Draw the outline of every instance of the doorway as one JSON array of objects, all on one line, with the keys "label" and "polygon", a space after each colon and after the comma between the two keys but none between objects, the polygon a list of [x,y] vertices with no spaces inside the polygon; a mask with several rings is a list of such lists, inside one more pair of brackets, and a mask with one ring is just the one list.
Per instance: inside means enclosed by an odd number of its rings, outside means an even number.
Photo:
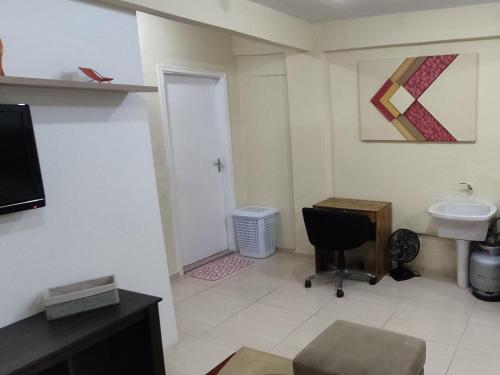
[{"label": "doorway", "polygon": [[166,137],[168,174],[171,186],[170,197],[173,213],[174,237],[177,259],[177,270],[182,274],[185,267],[230,250],[234,250],[236,246],[232,214],[235,208],[234,188],[226,78],[225,73],[189,70],[167,67],[159,67],[161,100],[164,113],[164,128]]}]

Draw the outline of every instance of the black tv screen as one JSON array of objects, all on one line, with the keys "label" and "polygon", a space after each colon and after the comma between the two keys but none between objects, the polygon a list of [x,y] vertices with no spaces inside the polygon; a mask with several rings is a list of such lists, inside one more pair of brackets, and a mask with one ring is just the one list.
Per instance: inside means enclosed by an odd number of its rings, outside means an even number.
[{"label": "black tv screen", "polygon": [[4,214],[46,206],[42,179],[29,105],[22,104],[18,105],[0,105],[0,214]]}]

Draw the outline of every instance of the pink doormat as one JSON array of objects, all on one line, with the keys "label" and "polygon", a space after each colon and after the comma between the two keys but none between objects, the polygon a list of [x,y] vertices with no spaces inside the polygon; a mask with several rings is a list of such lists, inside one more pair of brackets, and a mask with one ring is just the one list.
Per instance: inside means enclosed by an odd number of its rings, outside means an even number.
[{"label": "pink doormat", "polygon": [[215,281],[221,279],[230,275],[247,267],[253,263],[253,261],[249,259],[242,257],[238,255],[231,255],[215,261],[203,266],[194,272],[191,276],[197,278],[209,281]]}]

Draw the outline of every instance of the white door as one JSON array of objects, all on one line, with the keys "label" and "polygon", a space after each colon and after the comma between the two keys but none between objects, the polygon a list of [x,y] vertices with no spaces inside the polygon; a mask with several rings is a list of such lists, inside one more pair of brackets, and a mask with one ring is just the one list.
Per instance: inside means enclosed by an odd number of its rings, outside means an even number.
[{"label": "white door", "polygon": [[175,202],[177,233],[181,237],[177,239],[183,267],[228,249],[228,236],[226,222],[226,208],[224,187],[225,145],[225,130],[226,102],[217,78],[167,74],[165,78],[168,118],[170,125],[173,164],[175,183]]}]

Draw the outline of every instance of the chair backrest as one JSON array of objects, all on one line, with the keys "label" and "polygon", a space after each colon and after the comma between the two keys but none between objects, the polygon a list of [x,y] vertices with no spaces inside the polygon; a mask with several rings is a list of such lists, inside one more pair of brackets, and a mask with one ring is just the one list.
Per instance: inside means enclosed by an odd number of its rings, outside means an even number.
[{"label": "chair backrest", "polygon": [[320,249],[337,251],[354,249],[362,245],[371,238],[372,226],[367,216],[350,213],[333,211],[333,210],[309,208],[303,208],[303,216],[309,240],[312,245]]}]

